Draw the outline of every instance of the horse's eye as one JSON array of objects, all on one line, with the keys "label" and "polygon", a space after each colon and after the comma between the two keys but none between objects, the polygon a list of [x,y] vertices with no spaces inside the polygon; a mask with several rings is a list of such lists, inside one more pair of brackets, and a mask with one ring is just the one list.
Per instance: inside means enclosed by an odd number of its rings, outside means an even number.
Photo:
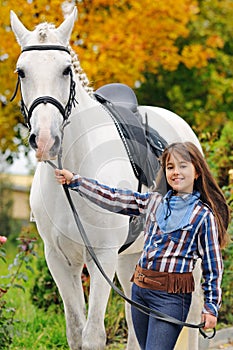
[{"label": "horse's eye", "polygon": [[63,72],[63,76],[64,74],[65,76],[70,74],[71,70],[71,67],[69,66],[65,68]]},{"label": "horse's eye", "polygon": [[23,69],[17,68],[17,70],[16,70],[18,74],[19,77],[21,78],[25,78],[25,73]]}]

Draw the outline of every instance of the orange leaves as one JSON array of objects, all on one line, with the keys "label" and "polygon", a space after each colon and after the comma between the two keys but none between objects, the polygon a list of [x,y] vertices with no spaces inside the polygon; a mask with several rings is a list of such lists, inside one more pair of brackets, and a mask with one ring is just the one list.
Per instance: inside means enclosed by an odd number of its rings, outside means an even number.
[{"label": "orange leaves", "polygon": [[206,42],[207,46],[214,48],[222,48],[224,46],[224,42],[222,38],[218,35],[213,35],[209,37]]},{"label": "orange leaves", "polygon": [[186,46],[183,48],[182,53],[182,57],[181,61],[190,69],[195,67],[197,68],[201,68],[206,66],[208,62],[208,60],[215,57],[215,55],[214,51],[210,48],[204,48],[202,45],[198,44],[191,44],[193,45]]},{"label": "orange leaves", "polygon": [[[175,41],[189,35],[188,23],[194,19],[198,12],[197,1],[193,0],[153,0],[121,0],[117,1],[109,0],[84,0],[78,2],[79,18],[72,36],[72,43],[80,58],[82,66],[86,69],[90,80],[94,81],[96,88],[101,84],[113,81],[121,81],[133,87],[136,80],[142,80],[144,71],[156,72],[159,66],[172,71],[176,69],[180,62],[184,62],[188,67],[204,61],[211,53],[203,55],[202,47],[187,47],[181,55]],[[63,20],[60,0],[47,1],[43,0],[28,2],[20,0],[16,4],[14,0],[10,0],[2,6],[5,18],[2,18],[2,24],[9,24],[9,8],[15,10],[25,25],[32,30],[34,26],[42,21],[54,22],[57,26]],[[9,51],[14,61],[19,51],[11,33],[5,31],[6,40],[2,46],[4,51]],[[2,27],[3,32],[6,29]]]},{"label": "orange leaves", "polygon": [[[79,56],[81,64],[95,88],[110,82],[121,82],[133,87],[137,81],[143,82],[145,72],[151,72],[156,73],[160,67],[168,71],[175,71],[181,62],[189,68],[205,66],[210,58],[214,57],[216,48],[223,48],[223,42],[220,36],[212,32],[207,39],[204,34],[202,42],[189,40],[191,26],[199,16],[198,2],[194,0],[117,0],[81,0],[76,2],[78,7],[78,20],[72,33],[71,44]],[[0,13],[0,35],[2,39],[0,46],[0,55],[5,58],[0,64],[1,74],[0,93],[8,102],[2,110],[0,117],[1,125],[3,116],[11,123],[9,129],[12,129],[16,118],[15,114],[18,108],[15,101],[10,108],[9,99],[14,89],[16,77],[13,73],[20,50],[10,29],[10,21],[9,17],[10,9],[14,10],[28,29],[32,31],[37,24],[44,21],[51,22],[58,26],[63,20],[61,0],[35,0],[31,1],[19,0],[3,0]],[[12,138],[12,132],[7,135],[8,130],[4,130],[6,137]],[[186,39],[186,46],[178,45]]]},{"label": "orange leaves", "polygon": [[200,44],[190,44],[189,46],[185,46],[182,51],[181,55],[182,57],[181,62],[183,62],[186,66],[186,67],[190,69],[196,67],[196,68],[200,68],[204,67],[208,64],[208,60],[215,58],[215,50],[213,50],[217,48],[221,48],[224,46],[224,42],[220,36],[218,35],[213,35],[209,37],[208,37],[206,41],[206,45],[204,46]]},{"label": "orange leaves", "polygon": [[[177,39],[181,37],[187,37],[189,33],[187,25],[191,20],[193,20],[198,12],[197,2],[193,0],[178,0],[175,2],[171,0],[164,1],[160,0],[151,1],[147,0],[142,1],[138,0],[120,1],[116,2],[105,0],[100,0],[93,2],[88,8],[88,1],[84,1],[80,3],[79,10],[80,17],[76,27],[82,42],[76,50],[79,54],[83,67],[86,68],[89,78],[95,82],[95,88],[101,84],[113,81],[121,81],[133,87],[136,80],[142,80],[144,71],[156,72],[159,66],[163,66],[166,70],[175,70],[182,59],[176,44]],[[74,32],[72,39],[76,42],[74,38],[77,32]]]}]

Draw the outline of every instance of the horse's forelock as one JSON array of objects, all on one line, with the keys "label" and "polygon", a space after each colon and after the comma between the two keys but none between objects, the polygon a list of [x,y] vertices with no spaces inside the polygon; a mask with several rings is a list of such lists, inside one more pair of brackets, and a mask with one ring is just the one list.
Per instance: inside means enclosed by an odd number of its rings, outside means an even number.
[{"label": "horse's forelock", "polygon": [[43,43],[49,40],[49,36],[50,38],[51,31],[55,29],[55,27],[54,25],[50,23],[45,22],[40,24],[36,27],[36,30],[38,34],[38,38],[39,42]]}]

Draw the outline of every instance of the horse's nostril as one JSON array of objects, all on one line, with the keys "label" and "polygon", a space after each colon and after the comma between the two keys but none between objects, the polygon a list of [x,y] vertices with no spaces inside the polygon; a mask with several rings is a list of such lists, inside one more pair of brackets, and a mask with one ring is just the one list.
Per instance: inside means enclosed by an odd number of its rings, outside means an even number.
[{"label": "horse's nostril", "polygon": [[57,148],[60,146],[60,139],[57,135],[55,138],[54,146]]},{"label": "horse's nostril", "polygon": [[29,143],[31,147],[35,150],[38,148],[36,141],[36,135],[35,134],[31,134],[29,138]]},{"label": "horse's nostril", "polygon": [[56,155],[57,154],[60,147],[60,138],[57,136],[56,135],[54,143],[50,150],[50,154],[52,155]]}]

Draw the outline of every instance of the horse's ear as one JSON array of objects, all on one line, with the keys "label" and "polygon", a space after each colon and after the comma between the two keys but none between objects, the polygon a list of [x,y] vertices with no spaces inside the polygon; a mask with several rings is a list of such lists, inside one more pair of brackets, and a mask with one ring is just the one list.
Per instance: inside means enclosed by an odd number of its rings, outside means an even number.
[{"label": "horse's ear", "polygon": [[25,46],[29,36],[31,33],[22,23],[14,12],[14,11],[11,10],[10,15],[11,23],[11,27],[20,46],[23,47]]},{"label": "horse's ear", "polygon": [[63,44],[63,45],[67,46],[69,42],[70,38],[73,28],[75,21],[77,17],[77,8],[75,7],[72,12],[56,30],[55,30],[58,37]]}]

